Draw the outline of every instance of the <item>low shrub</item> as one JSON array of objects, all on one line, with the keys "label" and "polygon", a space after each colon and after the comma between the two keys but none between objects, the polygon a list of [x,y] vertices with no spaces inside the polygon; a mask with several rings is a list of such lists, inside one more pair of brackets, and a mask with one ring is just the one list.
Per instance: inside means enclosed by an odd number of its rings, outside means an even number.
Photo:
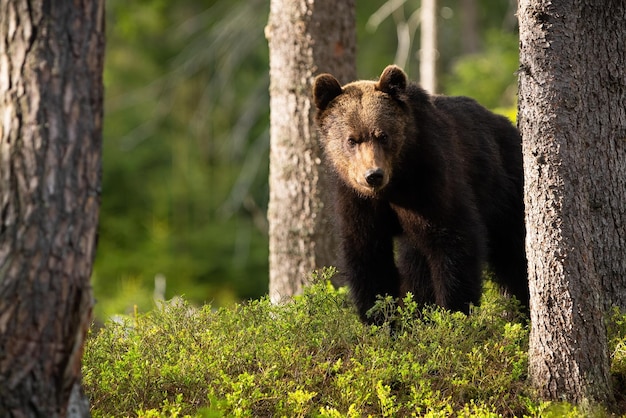
[{"label": "low shrub", "polygon": [[93,417],[126,416],[158,417],[281,416],[296,417],[427,416],[432,417],[551,416],[550,410],[576,415],[576,409],[564,404],[554,405],[537,401],[526,384],[528,331],[524,321],[518,320],[516,305],[489,287],[480,306],[468,316],[435,308],[420,309],[409,294],[398,307],[390,299],[381,299],[375,308],[385,313],[388,320],[382,327],[366,326],[360,323],[349,302],[345,288],[335,289],[328,280],[333,270],[324,270],[317,281],[289,304],[273,305],[267,298],[216,310],[208,306],[195,308],[185,303],[167,303],[150,312],[107,324],[88,338],[83,367],[84,384],[90,398]]}]

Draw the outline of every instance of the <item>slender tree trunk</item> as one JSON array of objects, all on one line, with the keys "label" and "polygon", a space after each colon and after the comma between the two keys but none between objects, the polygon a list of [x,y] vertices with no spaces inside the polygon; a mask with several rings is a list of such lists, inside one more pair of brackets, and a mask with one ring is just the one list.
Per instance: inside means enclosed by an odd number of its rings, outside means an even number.
[{"label": "slender tree trunk", "polygon": [[312,116],[311,86],[314,77],[321,72],[331,72],[345,83],[356,78],[355,63],[355,9],[354,0],[336,2],[332,0],[272,0],[268,25],[266,31],[270,52],[270,106],[271,110],[270,147],[270,198],[268,212],[270,247],[270,298],[275,302],[300,293],[312,270],[335,262],[336,246],[334,229],[330,221],[332,207],[327,178],[321,162],[321,152]]},{"label": "slender tree trunk", "polygon": [[626,241],[626,83],[623,70],[626,66],[626,3],[620,0],[601,2],[582,0],[570,2],[553,2],[546,0],[521,0],[519,5],[520,45],[519,124],[523,139],[527,228],[527,249],[531,298],[530,377],[535,387],[547,398],[582,402],[586,400],[607,401],[611,399],[606,331],[602,316],[613,301],[623,307],[626,294],[626,259],[623,252]]},{"label": "slender tree trunk", "polygon": [[461,39],[461,42],[463,54],[472,54],[477,53],[480,49],[479,25],[477,0],[460,0]]},{"label": "slender tree trunk", "polygon": [[[0,417],[42,417],[83,416],[90,414],[79,386],[82,352],[85,336],[90,323],[93,300],[89,281],[95,249],[101,175],[102,73],[104,46],[104,1],[77,2],[65,0],[0,0]],[[71,393],[75,404],[67,408]]]},{"label": "slender tree trunk", "polygon": [[437,85],[436,73],[437,51],[437,0],[422,0],[420,18],[421,16],[420,53],[420,86],[432,94],[436,93]]}]

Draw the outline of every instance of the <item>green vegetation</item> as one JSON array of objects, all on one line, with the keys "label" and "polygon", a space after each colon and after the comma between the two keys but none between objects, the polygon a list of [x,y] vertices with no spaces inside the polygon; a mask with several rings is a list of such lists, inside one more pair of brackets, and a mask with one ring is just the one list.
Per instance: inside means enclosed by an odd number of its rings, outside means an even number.
[{"label": "green vegetation", "polygon": [[194,303],[214,302],[223,307],[237,300],[258,297],[267,292],[268,249],[264,218],[267,199],[269,98],[268,49],[263,35],[263,26],[269,12],[269,4],[264,0],[236,1],[225,0],[191,1],[142,0],[138,2],[112,0],[107,2],[107,45],[105,69],[105,108],[102,199],[98,249],[93,280],[97,300],[96,313],[100,318],[129,311],[135,304],[142,310],[150,309],[155,276],[166,277],[166,297],[183,294]]},{"label": "green vegetation", "polygon": [[[328,286],[329,272],[321,273],[316,284],[288,305],[275,306],[261,296],[267,292],[268,250],[266,227],[269,105],[268,52],[263,30],[268,18],[268,0],[140,0],[135,2],[108,0],[103,179],[99,242],[93,280],[98,319],[128,313],[92,332],[86,348],[82,372],[95,417],[124,416],[158,417],[281,416],[355,417],[366,416],[538,416],[547,417],[605,415],[601,409],[579,410],[567,404],[542,403],[535,398],[526,381],[528,328],[517,317],[515,306],[488,287],[482,306],[466,316],[437,309],[419,310],[409,297],[399,307],[386,300],[379,303],[395,329],[361,325],[347,300],[346,291]],[[469,55],[462,50],[460,2],[441,0],[439,39],[441,93],[467,95],[514,120],[516,109],[517,38],[511,2],[479,3],[479,50]],[[381,2],[357,2],[358,78],[373,78],[395,58],[397,18],[414,14],[420,0],[406,0],[398,12],[380,22],[374,30],[366,24]],[[626,317],[616,312],[609,322],[615,391],[626,394]],[[177,299],[152,310],[155,276],[167,278],[166,299],[183,294],[187,302]],[[415,36],[406,68],[412,79],[417,79],[419,34]]]},{"label": "green vegetation", "polygon": [[[587,416],[569,405],[543,403],[536,400],[526,382],[528,329],[516,316],[516,305],[488,286],[483,304],[467,316],[434,308],[420,311],[408,296],[399,307],[382,300],[375,309],[382,309],[395,328],[390,337],[389,324],[379,327],[361,325],[348,302],[345,288],[335,289],[327,281],[333,271],[323,271],[304,295],[285,305],[272,305],[267,298],[218,309],[207,306],[196,308],[180,301],[167,303],[150,312],[107,323],[91,335],[86,348],[83,367],[84,383],[91,401],[93,417],[126,416],[158,417],[279,416],[300,417],[421,416]],[[624,375],[626,332],[626,318],[616,314],[611,337],[616,375]]]},{"label": "green vegetation", "polygon": [[511,108],[516,111],[516,105],[517,85],[511,82],[519,66],[519,61],[517,48],[518,42],[518,36],[514,33],[505,33],[493,30],[485,35],[486,47],[480,54],[465,55],[456,61],[451,72],[446,78],[446,93],[450,95],[464,95],[478,99],[485,106],[492,109],[499,108]]},{"label": "green vegetation", "polygon": [[[151,309],[156,276],[166,278],[165,298],[182,295],[193,304],[211,303],[215,307],[230,306],[238,301],[258,298],[268,292],[268,242],[265,215],[268,197],[269,96],[268,47],[263,32],[269,12],[268,0],[140,0],[135,2],[107,0],[107,45],[104,80],[106,89],[103,152],[103,178],[98,249],[93,278],[94,293],[97,299],[96,314],[101,320],[117,313],[131,313],[135,304],[142,313]],[[461,47],[461,12],[457,1],[441,0],[439,37],[441,93],[470,95],[489,107],[497,107],[508,116],[515,115],[515,94],[517,59],[516,32],[510,2],[499,2],[479,7],[478,35],[481,40],[480,51],[468,56]],[[397,10],[374,26],[366,24],[381,6],[382,2],[357,2],[358,78],[373,78],[396,57],[398,19],[409,19],[420,6],[419,0],[396,3]],[[412,79],[417,79],[419,34],[417,30],[405,67]]]}]

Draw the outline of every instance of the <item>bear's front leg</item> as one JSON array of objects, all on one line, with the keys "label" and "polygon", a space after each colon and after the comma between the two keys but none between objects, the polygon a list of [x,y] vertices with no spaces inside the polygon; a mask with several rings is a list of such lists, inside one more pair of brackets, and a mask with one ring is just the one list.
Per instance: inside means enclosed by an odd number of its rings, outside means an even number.
[{"label": "bear's front leg", "polygon": [[447,211],[418,211],[397,205],[392,206],[402,229],[399,252],[399,266],[406,291],[411,291],[418,303],[425,304],[434,303],[447,309],[468,313],[470,304],[478,304],[482,293],[482,267],[485,254],[485,231],[475,210],[470,206],[458,204],[449,206]]},{"label": "bear's front leg", "polygon": [[416,244],[406,237],[402,236],[399,240],[398,247],[397,263],[401,279],[401,291],[403,297],[407,292],[411,292],[413,296],[413,300],[421,306],[435,304],[436,300],[428,261]]},{"label": "bear's front leg", "polygon": [[430,231],[424,250],[430,272],[435,302],[439,305],[447,309],[469,313],[470,305],[478,305],[482,294],[482,270],[484,262],[484,241],[480,238],[480,233],[472,228],[457,228],[441,227]]},{"label": "bear's front leg", "polygon": [[381,315],[371,317],[366,314],[374,305],[378,296],[390,295],[397,299],[400,293],[398,271],[395,265],[393,250],[393,235],[398,226],[394,224],[393,212],[383,203],[369,199],[364,199],[354,196],[351,200],[347,198],[340,199],[338,210],[340,219],[342,262],[340,266],[340,271],[346,278],[350,287],[352,296],[361,320],[367,323],[380,324],[385,320]]}]

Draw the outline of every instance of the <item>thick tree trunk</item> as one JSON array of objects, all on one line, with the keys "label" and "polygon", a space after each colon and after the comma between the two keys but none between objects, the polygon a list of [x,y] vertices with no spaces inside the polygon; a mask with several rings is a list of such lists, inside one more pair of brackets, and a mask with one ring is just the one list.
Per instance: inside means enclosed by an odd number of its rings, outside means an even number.
[{"label": "thick tree trunk", "polygon": [[72,391],[78,400],[82,351],[85,335],[90,324],[93,299],[89,281],[95,249],[101,175],[102,73],[104,46],[104,1],[78,2],[63,0],[46,1],[0,0],[0,417],[61,417],[70,412],[75,416],[88,414],[78,401],[68,412],[68,402]]},{"label": "thick tree trunk", "polygon": [[266,31],[270,52],[270,105],[271,111],[270,174],[269,178],[270,196],[268,212],[270,247],[270,298],[276,302],[300,293],[312,270],[335,262],[336,246],[334,229],[330,221],[332,209],[327,177],[322,166],[320,148],[312,116],[311,84],[315,76],[322,72],[332,72],[344,83],[356,79],[355,62],[355,0],[336,2],[332,0],[271,0],[269,21]]},{"label": "thick tree trunk", "polygon": [[626,237],[626,85],[623,70],[626,66],[626,4],[620,0],[601,2],[594,1],[554,2],[543,0],[521,0],[519,5],[520,43],[519,124],[523,139],[525,178],[525,201],[527,216],[527,250],[531,298],[530,377],[535,387],[547,398],[556,399],[608,401],[611,397],[606,332],[603,315],[609,303],[616,302],[623,307],[626,294],[626,259],[623,254]]},{"label": "thick tree trunk", "polygon": [[436,73],[437,51],[437,0],[422,0],[420,16],[421,20],[420,51],[420,86],[432,94],[436,93],[437,85]]}]

